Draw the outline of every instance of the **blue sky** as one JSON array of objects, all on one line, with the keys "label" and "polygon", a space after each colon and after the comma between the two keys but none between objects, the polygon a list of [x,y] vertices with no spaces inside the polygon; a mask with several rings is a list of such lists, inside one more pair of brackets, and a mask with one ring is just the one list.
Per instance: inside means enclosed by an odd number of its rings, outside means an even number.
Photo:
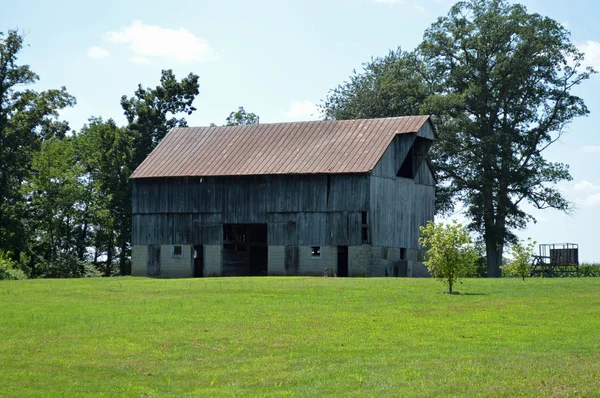
[{"label": "blue sky", "polygon": [[[384,55],[392,48],[412,49],[421,41],[424,30],[439,16],[446,14],[453,2],[445,0],[233,1],[164,1],[146,0],[64,1],[1,0],[0,30],[19,29],[26,33],[27,46],[20,56],[20,62],[29,64],[42,78],[36,89],[66,87],[78,100],[77,106],[62,113],[73,129],[79,129],[91,115],[125,122],[118,102],[123,94],[131,95],[139,82],[148,87],[157,85],[161,69],[172,68],[179,78],[191,72],[200,75],[200,94],[195,102],[198,111],[187,119],[190,125],[222,124],[229,113],[241,106],[259,115],[262,122],[270,122],[315,119],[319,117],[316,107],[330,90],[372,57]],[[534,213],[539,221],[518,234],[523,237],[531,237],[539,243],[566,242],[579,243],[581,260],[600,262],[600,174],[597,160],[600,155],[600,138],[597,133],[600,123],[600,75],[594,77],[577,90],[589,107],[591,115],[573,122],[560,141],[546,152],[549,159],[569,164],[574,181],[558,186],[575,205],[574,214],[567,215],[551,210]],[[586,54],[586,62],[600,70],[600,26],[597,22],[600,4],[589,0],[522,0],[528,9],[551,17],[564,24],[572,32],[572,39]]]}]

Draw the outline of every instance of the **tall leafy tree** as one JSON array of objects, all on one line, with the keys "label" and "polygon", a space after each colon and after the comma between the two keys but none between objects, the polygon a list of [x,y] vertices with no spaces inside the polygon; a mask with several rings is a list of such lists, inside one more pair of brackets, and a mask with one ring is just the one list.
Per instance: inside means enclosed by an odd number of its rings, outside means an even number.
[{"label": "tall leafy tree", "polygon": [[568,211],[569,203],[553,185],[558,181],[571,179],[567,165],[550,162],[543,157],[543,151],[561,136],[565,127],[576,117],[589,114],[584,101],[572,93],[572,89],[590,77],[594,70],[582,68],[583,55],[570,40],[570,34],[560,23],[541,15],[528,13],[524,6],[501,0],[471,0],[457,3],[446,17],[441,18],[427,30],[419,50],[440,81],[438,92],[423,109],[453,117],[440,125],[440,142],[436,149],[435,162],[440,179],[448,182],[454,194],[465,204],[471,220],[470,227],[484,236],[488,263],[488,276],[500,277],[504,245],[515,239],[512,230],[525,227],[533,217],[523,211],[522,204],[528,202],[540,209],[553,208]]},{"label": "tall leafy tree", "polygon": [[78,240],[84,219],[84,212],[86,195],[84,182],[80,178],[82,174],[81,165],[76,161],[74,141],[71,137],[63,139],[53,138],[44,141],[41,146],[41,150],[34,154],[32,164],[32,171],[23,186],[23,190],[27,199],[24,203],[30,216],[25,220],[28,228],[28,237],[30,252],[35,256],[30,271],[31,276],[36,276],[44,270],[36,268],[36,262],[53,263],[59,255],[64,254],[76,256],[78,247]]},{"label": "tall leafy tree", "polygon": [[113,261],[118,255],[119,261],[119,270],[121,274],[127,274],[131,271],[129,262],[131,229],[131,192],[129,177],[132,172],[133,144],[133,136],[131,130],[124,127],[118,127],[112,119],[105,121],[101,118],[90,118],[89,122],[81,131],[77,137],[80,161],[86,171],[85,178],[89,183],[95,193],[94,201],[89,204],[95,211],[95,215],[90,220],[93,230],[93,246],[99,251],[106,256],[105,275],[109,276],[112,271]]},{"label": "tall leafy tree", "polygon": [[420,114],[425,101],[432,91],[426,80],[423,62],[414,55],[399,48],[382,57],[373,59],[369,62],[364,64],[362,72],[355,72],[348,80],[330,91],[322,107],[326,118],[339,120],[350,119],[391,117]]},{"label": "tall leafy tree", "polygon": [[69,129],[67,123],[58,119],[58,110],[75,105],[75,98],[68,94],[65,88],[40,92],[24,88],[37,82],[40,78],[26,65],[18,65],[17,58],[23,46],[23,37],[16,31],[10,31],[6,33],[0,32],[0,249],[10,250],[16,258],[24,250],[27,239],[23,222],[28,216],[24,203],[22,185],[30,175],[32,160],[36,152],[40,150],[43,140],[55,137],[63,137]]},{"label": "tall leafy tree", "polygon": [[[432,158],[438,181],[438,210],[447,211],[453,208],[452,199],[464,203],[471,220],[469,227],[482,235],[485,242],[489,276],[498,277],[505,244],[514,240],[514,229],[523,227],[534,218],[522,210],[523,203],[528,202],[541,209],[550,208],[569,210],[569,204],[555,187],[554,182],[571,179],[567,165],[547,161],[543,156],[543,151],[560,137],[564,129],[575,117],[587,115],[588,111],[582,99],[572,94],[572,89],[590,77],[594,70],[582,68],[583,55],[570,40],[569,32],[559,23],[541,15],[528,13],[524,6],[501,0],[471,0],[459,2],[425,32],[424,41],[413,54],[400,53],[397,60],[389,57],[372,62],[362,73],[332,91],[324,105],[327,116],[334,118],[396,116],[411,114],[433,114],[439,136]],[[413,106],[397,107],[403,96],[414,99]]]},{"label": "tall leafy tree", "polygon": [[239,107],[237,111],[232,111],[226,120],[226,126],[231,126],[250,125],[259,123],[259,116],[253,113],[247,113],[244,107]]},{"label": "tall leafy tree", "polygon": [[[179,114],[190,115],[197,109],[192,104],[199,91],[198,76],[191,73],[179,82],[171,70],[163,70],[159,86],[152,88],[143,88],[140,84],[133,97],[122,96],[121,105],[128,122],[127,130],[117,129],[113,122],[109,121],[102,129],[107,128],[117,135],[112,138],[112,152],[119,160],[115,163],[110,164],[110,157],[106,158],[102,163],[106,166],[106,171],[102,173],[109,179],[104,182],[104,191],[111,196],[110,208],[116,212],[121,217],[114,219],[114,229],[120,253],[120,265],[122,273],[128,273],[128,269],[126,256],[131,240],[131,186],[128,182],[128,176],[148,155],[171,128],[187,126],[187,120]],[[118,178],[114,180],[110,178],[111,172],[115,172]]]},{"label": "tall leafy tree", "polygon": [[134,147],[133,162],[135,166],[139,165],[171,128],[188,126],[184,117],[177,118],[177,114],[184,114],[191,115],[196,109],[192,104],[199,91],[198,76],[191,73],[180,81],[177,80],[172,70],[163,70],[160,81],[160,85],[154,88],[145,88],[140,84],[132,97],[123,96],[120,102],[128,122],[128,127],[133,133]]}]

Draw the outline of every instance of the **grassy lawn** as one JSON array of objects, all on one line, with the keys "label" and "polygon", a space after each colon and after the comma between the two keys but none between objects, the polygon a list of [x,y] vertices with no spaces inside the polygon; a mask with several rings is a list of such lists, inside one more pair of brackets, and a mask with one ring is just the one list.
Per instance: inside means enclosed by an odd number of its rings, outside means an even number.
[{"label": "grassy lawn", "polygon": [[600,396],[600,278],[469,280],[457,289],[465,294],[458,296],[442,295],[443,285],[430,279],[271,278],[161,280],[140,278],[8,281],[0,282],[0,396],[238,396],[453,396]]}]

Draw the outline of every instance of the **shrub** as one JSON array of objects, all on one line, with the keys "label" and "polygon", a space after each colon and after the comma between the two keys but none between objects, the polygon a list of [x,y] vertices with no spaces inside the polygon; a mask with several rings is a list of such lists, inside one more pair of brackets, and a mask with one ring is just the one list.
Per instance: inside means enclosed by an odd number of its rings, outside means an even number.
[{"label": "shrub", "polygon": [[581,264],[579,267],[579,275],[582,277],[600,277],[600,265],[598,264]]},{"label": "shrub", "polygon": [[419,239],[419,243],[427,249],[427,257],[424,263],[427,267],[432,276],[439,279],[448,286],[449,293],[453,293],[453,287],[456,283],[460,283],[462,278],[467,277],[475,272],[475,264],[479,256],[472,242],[471,237],[465,228],[460,224],[456,222],[448,224],[435,224],[430,220],[427,225],[420,227],[422,235]]},{"label": "shrub", "polygon": [[18,280],[27,279],[26,275],[23,271],[18,268],[18,263],[12,260],[9,254],[3,251],[0,251],[0,280]]},{"label": "shrub", "polygon": [[532,260],[534,255],[534,251],[536,242],[529,238],[525,241],[514,243],[511,247],[510,254],[512,258],[506,265],[501,266],[503,276],[512,277],[521,277],[524,281],[527,276],[530,276]]},{"label": "shrub", "polygon": [[76,255],[69,253],[59,253],[56,258],[48,263],[47,269],[48,275],[61,278],[71,278],[94,277],[98,277],[102,275],[91,263],[79,260]]}]

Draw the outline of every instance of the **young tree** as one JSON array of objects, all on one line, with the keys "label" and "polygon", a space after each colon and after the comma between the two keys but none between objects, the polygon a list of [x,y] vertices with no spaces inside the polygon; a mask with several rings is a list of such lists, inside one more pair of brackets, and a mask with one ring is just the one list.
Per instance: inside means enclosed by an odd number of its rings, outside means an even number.
[{"label": "young tree", "polygon": [[247,113],[243,107],[239,107],[238,111],[231,112],[229,116],[226,120],[226,126],[231,126],[250,125],[259,123],[259,116],[253,113]]},{"label": "young tree", "polygon": [[455,222],[450,224],[435,224],[430,220],[427,225],[420,227],[422,234],[418,242],[427,250],[426,261],[424,262],[432,276],[441,280],[448,286],[448,293],[452,294],[454,285],[459,282],[464,278],[474,273],[475,269],[475,264],[478,258],[478,254],[472,242],[471,237],[468,232],[462,225]]},{"label": "young tree", "polygon": [[510,262],[502,267],[503,272],[509,275],[516,275],[521,277],[525,282],[525,278],[530,275],[532,262],[534,254],[535,246],[536,242],[528,238],[527,240],[514,243],[511,246],[510,254],[512,258]]},{"label": "young tree", "polygon": [[[325,112],[329,117],[340,118],[398,116],[412,113],[433,114],[438,134],[431,158],[438,183],[436,202],[439,211],[452,211],[454,199],[464,204],[472,221],[468,228],[481,234],[486,246],[488,276],[498,278],[505,244],[515,240],[514,229],[522,228],[534,218],[521,209],[524,203],[529,202],[539,209],[552,208],[569,211],[569,204],[555,187],[556,182],[571,178],[566,164],[547,162],[542,153],[563,134],[564,129],[575,117],[588,115],[588,110],[582,99],[572,94],[572,89],[589,78],[594,71],[582,67],[583,55],[570,40],[569,32],[559,23],[549,18],[527,12],[524,6],[503,0],[470,0],[459,2],[425,32],[424,40],[414,54],[396,54],[396,59],[390,57],[374,61],[366,68],[364,73],[334,90],[325,103]],[[398,107],[403,95],[413,99],[410,106]]]}]

